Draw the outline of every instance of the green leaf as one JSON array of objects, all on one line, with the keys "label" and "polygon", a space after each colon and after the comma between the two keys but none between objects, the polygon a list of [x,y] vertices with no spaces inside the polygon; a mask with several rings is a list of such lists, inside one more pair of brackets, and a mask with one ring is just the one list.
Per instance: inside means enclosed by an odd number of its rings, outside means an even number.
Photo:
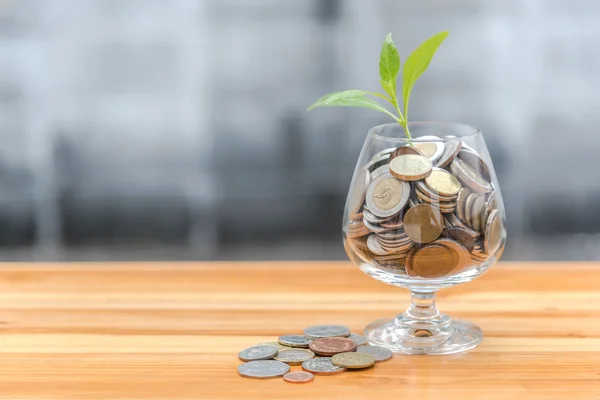
[{"label": "green leaf", "polygon": [[380,74],[380,82],[383,89],[394,99],[396,96],[396,84],[397,78],[400,68],[400,57],[397,49],[392,39],[391,32],[386,37],[381,49],[379,66]]},{"label": "green leaf", "polygon": [[366,97],[370,92],[359,90],[346,90],[348,91],[330,93],[324,96],[309,107],[308,110],[309,111],[317,107],[330,106],[338,106],[361,107],[376,110],[387,114],[396,120],[399,119],[377,102],[367,97]]},{"label": "green leaf", "polygon": [[404,103],[404,118],[407,119],[408,104],[412,88],[417,80],[425,71],[438,48],[448,35],[448,31],[444,31],[433,36],[424,42],[409,56],[404,64],[402,71],[403,86],[402,91]]}]

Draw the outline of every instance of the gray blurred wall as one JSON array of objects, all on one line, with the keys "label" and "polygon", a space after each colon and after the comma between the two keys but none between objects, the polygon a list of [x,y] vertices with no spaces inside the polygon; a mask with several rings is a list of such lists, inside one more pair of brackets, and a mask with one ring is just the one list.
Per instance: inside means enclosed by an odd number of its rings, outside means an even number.
[{"label": "gray blurred wall", "polygon": [[0,1],[0,254],[3,259],[32,260],[119,259],[344,259],[340,230],[342,208],[351,174],[368,128],[389,121],[372,112],[353,109],[328,109],[305,113],[306,106],[326,92],[351,88],[378,89],[378,53],[385,34],[391,30],[404,60],[416,45],[437,31],[448,30],[452,33],[419,83],[411,100],[411,119],[460,121],[482,128],[492,155],[507,207],[509,239],[503,260],[598,259],[599,253],[600,200],[598,118],[600,53],[600,3],[596,1],[529,1],[255,0],[88,0]]}]

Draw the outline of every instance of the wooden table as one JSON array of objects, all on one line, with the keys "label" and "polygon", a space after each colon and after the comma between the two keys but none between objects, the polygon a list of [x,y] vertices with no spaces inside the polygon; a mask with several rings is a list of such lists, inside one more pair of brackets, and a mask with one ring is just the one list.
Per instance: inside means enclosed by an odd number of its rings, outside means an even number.
[{"label": "wooden table", "polygon": [[501,264],[477,281],[441,291],[438,302],[442,311],[477,322],[487,335],[479,348],[468,353],[449,356],[395,356],[393,360],[364,371],[350,372],[335,376],[318,376],[311,384],[293,385],[280,379],[264,380],[243,379],[237,373],[237,352],[243,348],[284,334],[301,332],[308,324],[343,323],[357,333],[372,320],[397,314],[407,306],[409,293],[373,280],[345,262],[304,262],[298,263],[98,264],[5,264],[0,270],[0,398],[17,399],[337,399],[600,399],[600,264]]}]

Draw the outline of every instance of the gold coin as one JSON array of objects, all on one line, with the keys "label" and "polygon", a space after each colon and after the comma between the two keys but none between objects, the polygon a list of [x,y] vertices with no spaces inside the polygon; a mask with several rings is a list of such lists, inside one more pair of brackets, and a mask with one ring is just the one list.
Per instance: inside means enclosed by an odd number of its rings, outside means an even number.
[{"label": "gold coin", "polygon": [[440,211],[428,204],[418,204],[407,211],[403,219],[404,225],[404,231],[409,238],[418,243],[428,243],[438,238],[440,235],[444,227],[443,217]]},{"label": "gold coin", "polygon": [[498,214],[498,210],[493,210],[489,215],[485,225],[484,241],[484,245],[485,251],[490,256],[495,254],[501,246],[503,238],[503,230],[502,221]]},{"label": "gold coin", "polygon": [[456,268],[459,262],[459,257],[456,251],[445,246],[435,244],[431,244],[416,251],[413,255],[411,260],[410,269],[418,276],[425,278],[435,278],[448,275],[452,270]]},{"label": "gold coin", "polygon": [[421,180],[416,182],[415,188],[432,199],[434,199],[440,201],[454,201],[458,200],[456,195],[452,196],[444,196],[431,190],[425,183],[423,180]]},{"label": "gold coin", "polygon": [[413,181],[423,179],[431,174],[433,166],[431,161],[427,158],[420,155],[406,154],[395,158],[390,162],[389,166],[391,174],[397,178],[406,181]]},{"label": "gold coin", "polygon": [[430,158],[435,154],[438,148],[439,147],[435,144],[437,143],[427,142],[423,142],[419,143],[416,143],[412,146],[415,148],[425,157],[429,159]]},{"label": "gold coin", "polygon": [[433,191],[443,196],[456,196],[459,192],[461,188],[461,184],[452,174],[445,170],[438,168],[433,168],[431,173],[425,180],[426,185]]},{"label": "gold coin", "polygon": [[482,220],[485,213],[485,200],[484,196],[479,196],[473,203],[473,208],[472,212],[473,218],[473,228],[476,230],[481,231],[483,222]]},{"label": "gold coin", "polygon": [[345,352],[336,354],[331,358],[331,362],[335,365],[351,369],[358,369],[370,367],[374,365],[375,361],[374,357],[368,354],[363,353],[351,352]]}]

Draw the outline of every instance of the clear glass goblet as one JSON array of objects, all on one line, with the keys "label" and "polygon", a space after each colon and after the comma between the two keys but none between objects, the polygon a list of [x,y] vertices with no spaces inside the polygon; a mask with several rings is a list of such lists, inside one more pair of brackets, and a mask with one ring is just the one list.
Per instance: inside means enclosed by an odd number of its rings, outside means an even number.
[{"label": "clear glass goblet", "polygon": [[482,275],[500,258],[506,241],[505,213],[496,175],[483,136],[478,129],[463,124],[428,122],[409,123],[411,139],[407,139],[403,128],[396,124],[380,125],[369,131],[358,160],[348,194],[343,219],[344,246],[351,261],[369,276],[386,283],[409,289],[411,293],[411,304],[405,312],[390,320],[378,320],[367,326],[364,333],[370,343],[386,347],[395,352],[410,354],[447,354],[465,351],[477,346],[483,338],[482,330],[471,322],[452,319],[438,310],[435,303],[436,292],[440,289],[468,282]]}]

